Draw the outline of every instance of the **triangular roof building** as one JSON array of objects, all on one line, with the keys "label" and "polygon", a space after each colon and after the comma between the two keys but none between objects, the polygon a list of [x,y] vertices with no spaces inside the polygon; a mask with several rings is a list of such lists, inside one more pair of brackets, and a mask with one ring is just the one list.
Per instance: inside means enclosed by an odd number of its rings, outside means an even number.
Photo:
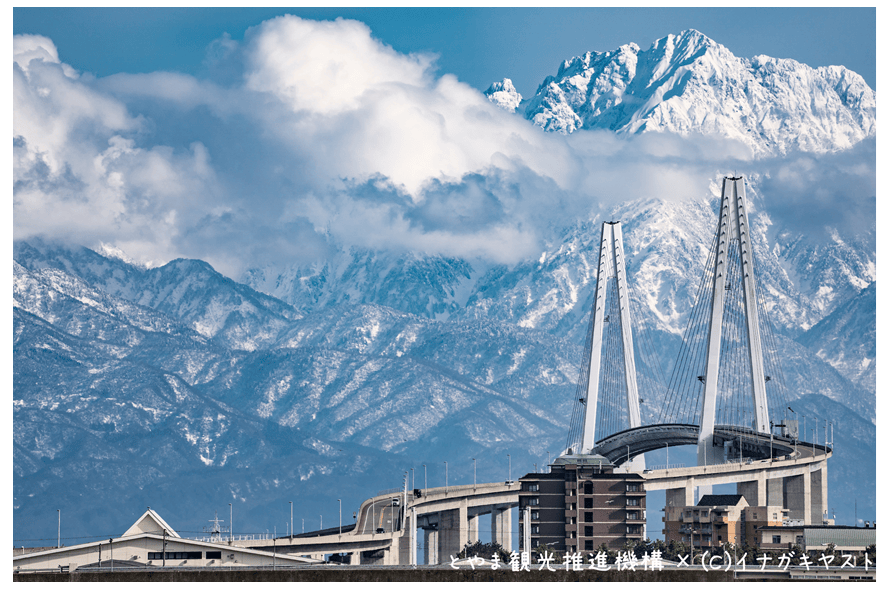
[{"label": "triangular roof building", "polygon": [[168,536],[177,538],[181,537],[155,512],[149,506],[147,510],[122,536],[125,537],[145,533],[154,533],[162,535],[164,530]]}]

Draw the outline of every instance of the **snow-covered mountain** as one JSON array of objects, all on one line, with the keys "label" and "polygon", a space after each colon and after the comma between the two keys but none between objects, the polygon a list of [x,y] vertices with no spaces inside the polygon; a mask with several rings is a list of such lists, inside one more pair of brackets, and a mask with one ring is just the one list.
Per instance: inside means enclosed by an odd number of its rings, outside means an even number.
[{"label": "snow-covered mountain", "polygon": [[[507,455],[512,455],[515,477],[559,451],[565,442],[595,282],[600,222],[617,218],[623,223],[636,329],[652,340],[669,374],[692,307],[715,227],[721,178],[714,177],[707,192],[678,201],[649,198],[604,211],[591,202],[583,214],[549,227],[540,256],[505,266],[484,260],[344,247],[308,265],[255,266],[233,281],[202,261],[179,259],[151,269],[132,264],[110,247],[101,251],[36,239],[13,244],[14,510],[17,537],[32,535],[50,493],[68,517],[98,529],[129,521],[117,515],[148,504],[175,519],[203,523],[221,498],[235,497],[242,522],[272,523],[296,495],[305,514],[321,515],[330,488],[352,506],[379,489],[401,486],[403,471],[427,464],[431,485],[441,485],[446,461],[451,485],[472,480],[472,456],[486,480],[507,478]],[[486,91],[490,100],[550,131],[568,133],[601,128],[624,134],[661,131],[723,135],[746,143],[758,154],[837,151],[875,135],[875,94],[853,73],[838,67],[813,69],[793,61],[761,57],[742,59],[694,30],[659,40],[646,52],[632,45],[568,60],[525,101],[507,79]],[[804,415],[836,418],[840,452],[830,465],[830,485],[875,488],[875,229],[872,223],[850,236],[821,220],[822,231],[803,234],[774,194],[762,193],[764,174],[747,166],[748,192],[758,282],[775,330],[791,407]],[[664,385],[645,374],[644,417],[660,410]],[[843,515],[854,498],[830,497]],[[52,537],[54,520],[40,526]]]},{"label": "snow-covered mountain", "polygon": [[[731,51],[696,30],[689,30],[659,39],[646,51],[633,43],[605,52],[592,51],[563,61],[555,75],[546,77],[535,93],[518,108],[526,118],[546,130],[569,134],[581,129],[606,129],[621,133],[669,131],[685,135],[698,133],[736,139],[751,147],[755,155],[781,154],[796,150],[816,152],[846,148],[876,133],[875,94],[859,75],[841,66],[813,68],[790,59],[779,59],[762,55],[747,59],[734,56]],[[491,101],[510,111],[520,95],[507,79],[485,91]]]}]

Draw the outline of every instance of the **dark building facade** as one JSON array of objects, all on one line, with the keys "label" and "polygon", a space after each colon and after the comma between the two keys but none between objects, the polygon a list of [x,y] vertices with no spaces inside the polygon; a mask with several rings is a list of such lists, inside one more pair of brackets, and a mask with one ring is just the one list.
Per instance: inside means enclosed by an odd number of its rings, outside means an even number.
[{"label": "dark building facade", "polygon": [[532,549],[542,546],[558,551],[574,553],[596,551],[604,544],[610,549],[623,549],[629,541],[641,541],[645,535],[646,513],[646,495],[642,476],[635,473],[616,473],[612,464],[604,457],[592,455],[568,455],[555,459],[549,473],[530,473],[520,479],[520,549],[525,551],[526,531]]}]

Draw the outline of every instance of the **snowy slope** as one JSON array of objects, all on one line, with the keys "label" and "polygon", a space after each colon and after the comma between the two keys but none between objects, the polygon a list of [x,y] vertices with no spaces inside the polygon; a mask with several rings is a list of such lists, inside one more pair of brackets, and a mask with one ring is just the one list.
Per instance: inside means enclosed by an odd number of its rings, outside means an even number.
[{"label": "snowy slope", "polygon": [[[689,30],[657,40],[647,51],[632,43],[607,52],[591,52],[563,61],[556,75],[548,76],[522,107],[523,116],[546,130],[569,134],[581,129],[606,129],[621,133],[668,131],[686,135],[697,133],[735,139],[749,146],[756,155],[783,154],[794,150],[825,151],[847,148],[864,138],[875,135],[875,94],[859,75],[841,66],[813,68],[795,61],[764,56],[738,58],[721,45],[697,31]],[[509,110],[511,101],[499,99],[501,89],[489,97]]]}]

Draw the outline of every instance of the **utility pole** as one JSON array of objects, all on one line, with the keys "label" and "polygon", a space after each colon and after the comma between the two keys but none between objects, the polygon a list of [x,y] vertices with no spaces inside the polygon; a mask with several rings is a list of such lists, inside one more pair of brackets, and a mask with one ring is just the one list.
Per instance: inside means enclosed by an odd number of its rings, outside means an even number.
[{"label": "utility pole", "polygon": [[229,531],[229,545],[232,545],[233,536],[232,533],[232,503],[229,503],[230,510]]},{"label": "utility pole", "polygon": [[294,538],[294,530],[293,509],[293,504],[290,500],[289,505],[290,503],[290,528],[291,534]]},{"label": "utility pole", "polygon": [[58,514],[58,535],[57,548],[60,548],[60,509],[57,510]]}]

